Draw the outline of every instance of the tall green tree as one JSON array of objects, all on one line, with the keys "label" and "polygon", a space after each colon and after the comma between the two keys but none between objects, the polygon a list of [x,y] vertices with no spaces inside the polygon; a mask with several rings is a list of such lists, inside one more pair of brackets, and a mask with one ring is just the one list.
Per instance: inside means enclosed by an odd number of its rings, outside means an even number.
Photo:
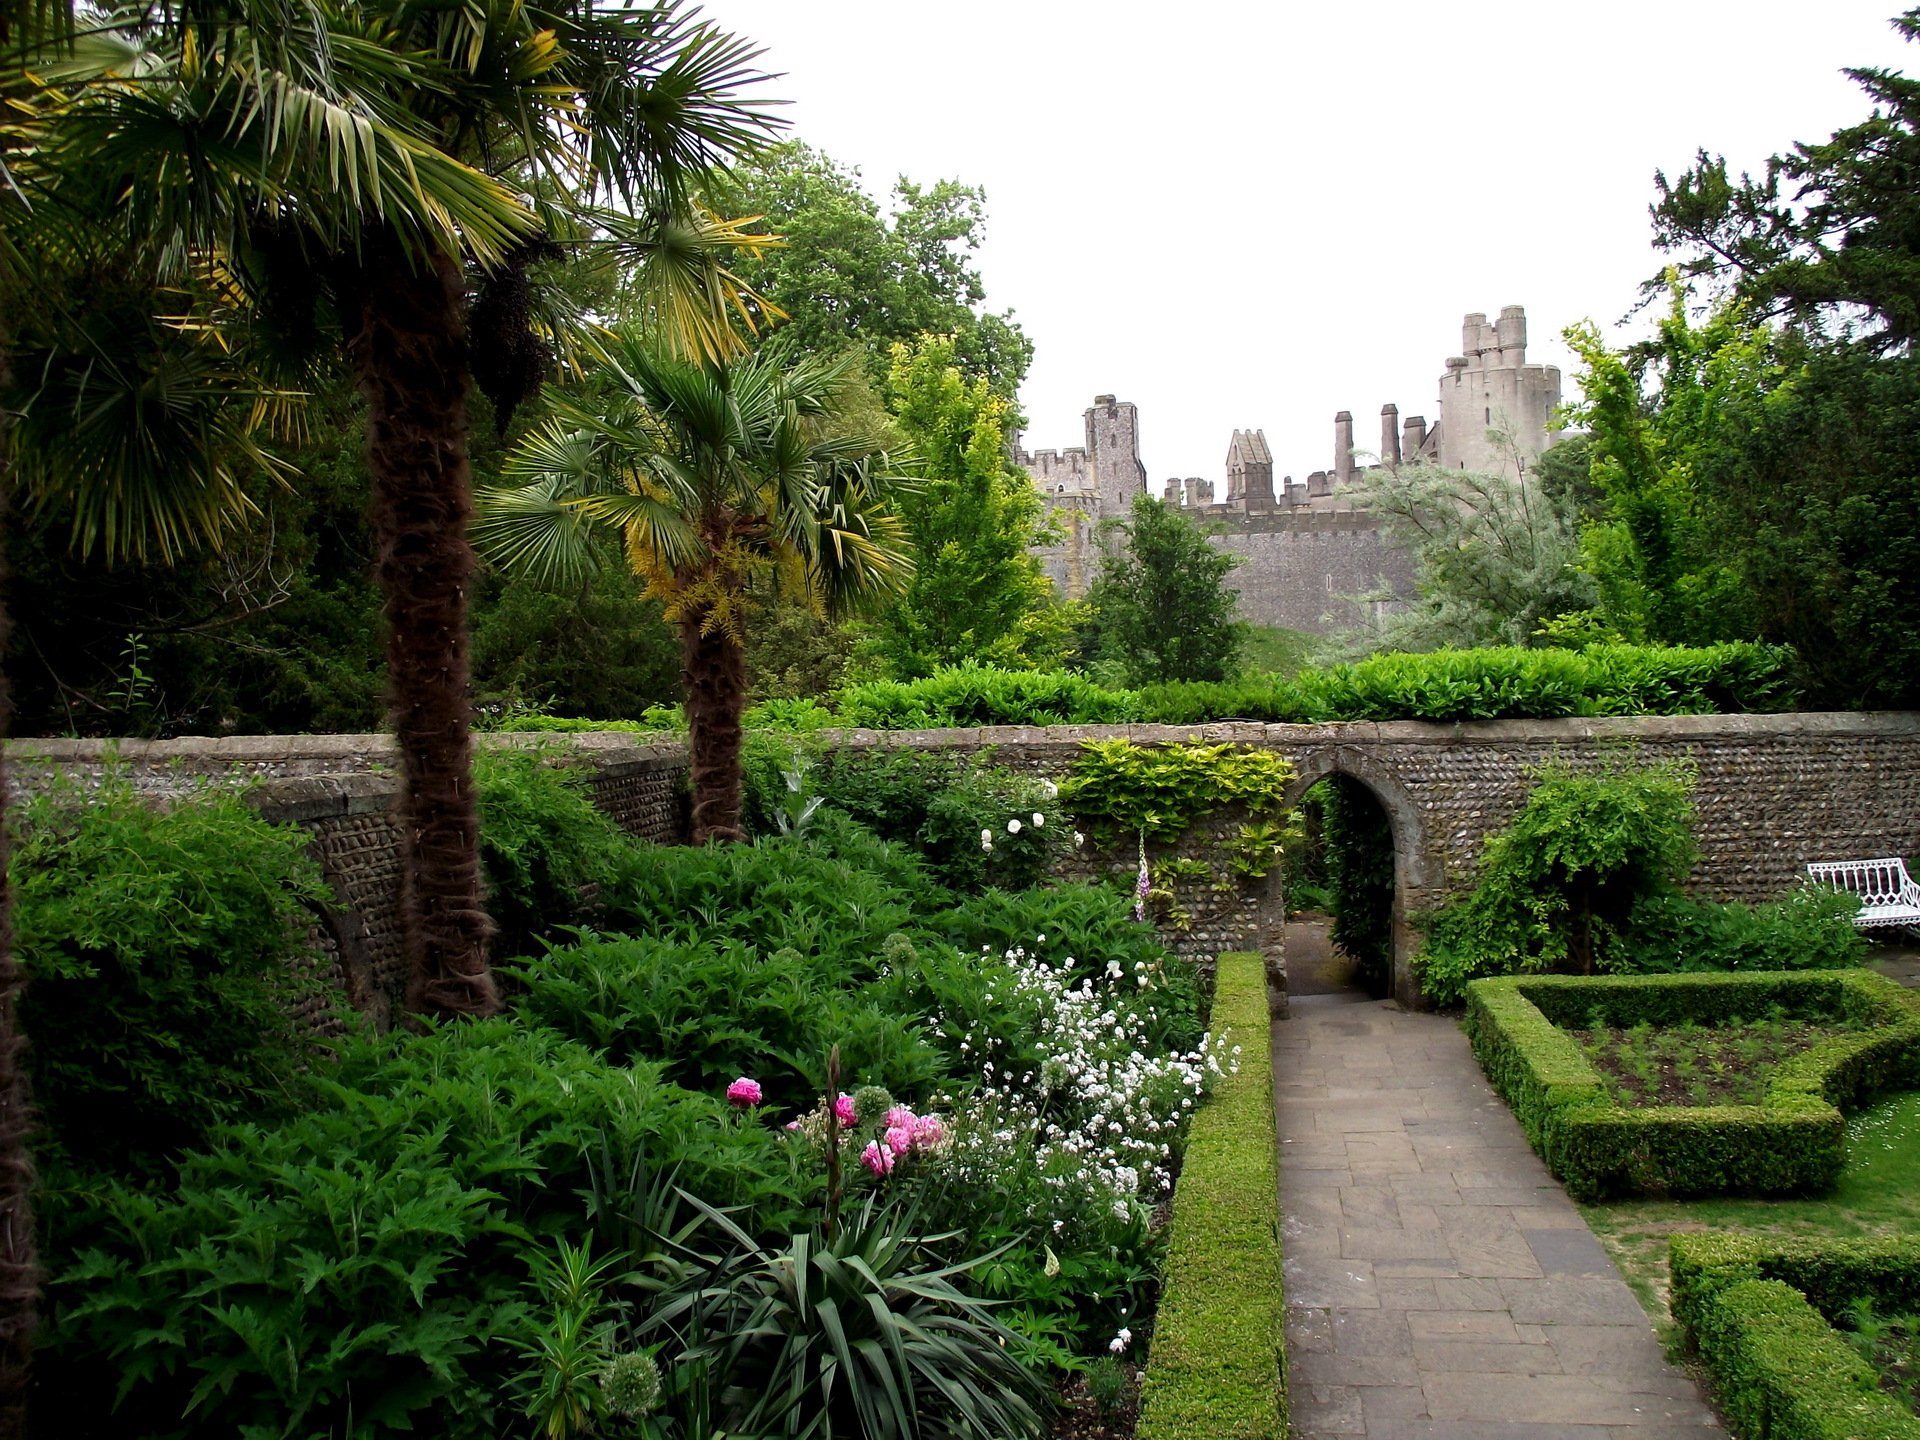
[{"label": "tall green tree", "polygon": [[1204,532],[1175,508],[1144,494],[1135,499],[1129,521],[1109,521],[1124,542],[1107,549],[1087,598],[1081,645],[1083,659],[1112,667],[1128,685],[1175,681],[1215,681],[1229,679],[1236,670],[1246,628],[1234,618],[1237,596],[1225,581],[1240,558],[1210,545]]},{"label": "tall green tree", "polygon": [[659,353],[650,343],[630,339],[614,346],[609,360],[617,385],[576,402],[556,395],[549,420],[532,430],[507,466],[508,485],[484,492],[477,538],[485,553],[507,568],[561,581],[589,573],[597,563],[593,527],[612,527],[679,634],[693,786],[692,841],[742,840],[741,718],[747,695],[745,635],[756,591],[771,582],[802,594],[828,615],[852,612],[901,593],[911,572],[911,549],[890,501],[898,486],[878,437],[837,424],[835,412],[853,362],[847,357],[808,356],[792,362],[764,348],[731,361],[694,362]]},{"label": "tall green tree", "polygon": [[970,377],[984,378],[996,395],[1011,405],[1032,359],[1032,345],[1009,312],[986,311],[984,284],[971,258],[982,243],[987,211],[984,191],[949,179],[925,187],[901,176],[893,188],[887,212],[866,192],[857,173],[799,142],[786,142],[737,167],[707,192],[710,205],[721,214],[760,217],[754,229],[781,236],[782,245],[741,257],[738,273],[786,317],[778,322],[789,344],[829,353],[850,346],[862,350],[876,386],[886,380],[892,346],[928,334],[952,336],[953,361]]},{"label": "tall green tree", "polygon": [[969,378],[959,365],[952,337],[928,337],[892,346],[886,392],[899,427],[918,455],[921,483],[900,505],[917,556],[913,578],[902,603],[889,610],[881,627],[881,650],[896,673],[907,678],[970,659],[1013,669],[1058,665],[1067,629],[1063,613],[1031,547],[1047,538],[1045,507],[1029,477],[1010,463],[1005,426],[1009,408],[984,377]]}]

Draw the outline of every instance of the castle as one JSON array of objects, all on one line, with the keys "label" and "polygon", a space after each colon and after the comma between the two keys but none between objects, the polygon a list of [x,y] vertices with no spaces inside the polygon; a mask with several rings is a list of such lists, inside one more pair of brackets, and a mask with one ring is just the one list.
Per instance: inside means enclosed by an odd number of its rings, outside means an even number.
[{"label": "castle", "polygon": [[[1217,500],[1213,481],[1198,477],[1166,480],[1161,497],[1212,530],[1211,543],[1242,557],[1227,581],[1238,590],[1241,619],[1322,635],[1359,628],[1385,600],[1358,600],[1359,595],[1411,597],[1414,577],[1409,553],[1387,541],[1376,518],[1352,504],[1352,488],[1365,467],[1356,456],[1353,416],[1344,409],[1334,417],[1334,465],[1297,482],[1288,474],[1276,486],[1272,456],[1262,430],[1234,430],[1226,458],[1226,496]],[[1439,383],[1439,420],[1430,428],[1422,415],[1401,420],[1395,404],[1383,406],[1377,463],[1392,469],[1409,462],[1480,471],[1527,470],[1549,443],[1561,394],[1559,369],[1526,362],[1527,326],[1522,306],[1506,306],[1492,324],[1479,312],[1464,317],[1462,354],[1449,359]],[[1064,539],[1039,551],[1047,573],[1068,598],[1083,596],[1098,567],[1098,525],[1129,514],[1135,497],[1149,492],[1147,473],[1139,454],[1136,406],[1102,394],[1085,413],[1085,447],[1027,453],[1015,438],[1014,460],[1031,475]]]}]

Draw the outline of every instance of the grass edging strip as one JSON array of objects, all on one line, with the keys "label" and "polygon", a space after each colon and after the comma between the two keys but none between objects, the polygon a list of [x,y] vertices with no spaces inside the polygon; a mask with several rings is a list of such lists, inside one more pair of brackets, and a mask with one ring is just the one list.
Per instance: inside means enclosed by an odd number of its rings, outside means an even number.
[{"label": "grass edging strip", "polygon": [[[1780,1194],[1820,1190],[1832,1184],[1844,1162],[1844,1108],[1885,1090],[1920,1086],[1920,999],[1877,973],[1838,971],[1599,977],[1499,977],[1469,984],[1465,1028],[1476,1056],[1549,1168],[1580,1199],[1636,1192]],[[1562,1025],[1601,1012],[1610,1024],[1716,1022],[1757,1017],[1776,1003],[1868,1023],[1871,1028],[1823,1042],[1777,1067],[1762,1105],[1628,1108],[1613,1103],[1603,1080]]]},{"label": "grass edging strip", "polygon": [[1873,1369],[1829,1323],[1825,1316],[1865,1297],[1911,1305],[1920,1294],[1920,1239],[1854,1242],[1825,1240],[1783,1241],[1748,1235],[1709,1232],[1674,1236],[1671,1243],[1672,1309],[1686,1342],[1710,1372],[1718,1399],[1736,1436],[1750,1440],[1920,1440],[1920,1422],[1905,1405],[1881,1390]]},{"label": "grass edging strip", "polygon": [[1278,1170],[1264,960],[1258,953],[1230,953],[1219,956],[1213,1017],[1215,1031],[1230,1029],[1243,1052],[1238,1073],[1221,1077],[1193,1119],[1174,1204],[1163,1285],[1142,1397],[1137,1440],[1283,1440],[1287,1432],[1283,1338],[1284,1302],[1278,1211]]}]

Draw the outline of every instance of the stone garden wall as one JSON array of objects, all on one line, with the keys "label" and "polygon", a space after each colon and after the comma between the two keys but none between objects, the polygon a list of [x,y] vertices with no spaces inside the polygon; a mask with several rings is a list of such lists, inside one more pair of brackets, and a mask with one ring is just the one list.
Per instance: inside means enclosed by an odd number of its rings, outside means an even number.
[{"label": "stone garden wall", "polygon": [[[1143,742],[1240,742],[1278,750],[1296,766],[1295,796],[1328,774],[1347,773],[1367,785],[1393,821],[1396,855],[1396,990],[1415,1001],[1405,963],[1414,943],[1412,917],[1467,883],[1486,836],[1504,826],[1522,804],[1539,766],[1678,761],[1695,769],[1700,855],[1690,886],[1711,897],[1761,900],[1791,887],[1810,860],[1920,854],[1920,716],[1903,713],[1661,717],[1436,724],[1423,723],[992,728],[918,732],[848,731],[825,739],[832,746],[983,752],[1020,771],[1061,779],[1086,740],[1127,736]],[[388,816],[396,789],[392,741],[383,735],[121,741],[117,759],[141,788],[160,796],[197,783],[245,783],[263,815],[308,826],[343,911],[320,927],[347,994],[376,997],[398,993],[399,973],[396,914],[397,836]],[[595,801],[631,832],[665,843],[684,837],[684,749],[603,734],[482,737],[482,744],[537,744],[593,769]],[[1278,881],[1222,891],[1192,879],[1174,887],[1186,923],[1163,926],[1173,947],[1204,962],[1225,949],[1262,949],[1277,957]],[[110,764],[105,741],[28,740],[8,744],[14,785],[32,789],[59,772],[84,782]],[[1081,851],[1064,865],[1072,877],[1133,876],[1138,858],[1132,845]],[[1218,844],[1239,819],[1222,814],[1176,848],[1224,875]]]}]

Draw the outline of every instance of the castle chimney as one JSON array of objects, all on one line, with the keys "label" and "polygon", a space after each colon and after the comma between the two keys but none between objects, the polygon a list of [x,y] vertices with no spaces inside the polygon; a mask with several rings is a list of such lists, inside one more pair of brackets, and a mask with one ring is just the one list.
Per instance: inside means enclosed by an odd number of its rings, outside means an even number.
[{"label": "castle chimney", "polygon": [[1332,492],[1328,471],[1316,471],[1309,475],[1307,481],[1307,495],[1309,499],[1328,497]]},{"label": "castle chimney", "polygon": [[1390,469],[1397,469],[1401,462],[1401,434],[1396,403],[1389,403],[1383,406],[1381,413],[1381,434],[1380,461]]},{"label": "castle chimney", "polygon": [[1427,427],[1423,416],[1407,416],[1402,425],[1400,453],[1406,463],[1418,463],[1427,440]]},{"label": "castle chimney", "polygon": [[1176,478],[1170,478],[1164,482],[1163,493],[1163,502],[1171,506],[1180,506],[1182,502],[1182,482]]},{"label": "castle chimney", "polygon": [[1344,488],[1351,480],[1354,473],[1353,450],[1354,446],[1352,417],[1350,411],[1342,410],[1336,413],[1334,421],[1334,444],[1335,452],[1333,472],[1335,488]]}]

